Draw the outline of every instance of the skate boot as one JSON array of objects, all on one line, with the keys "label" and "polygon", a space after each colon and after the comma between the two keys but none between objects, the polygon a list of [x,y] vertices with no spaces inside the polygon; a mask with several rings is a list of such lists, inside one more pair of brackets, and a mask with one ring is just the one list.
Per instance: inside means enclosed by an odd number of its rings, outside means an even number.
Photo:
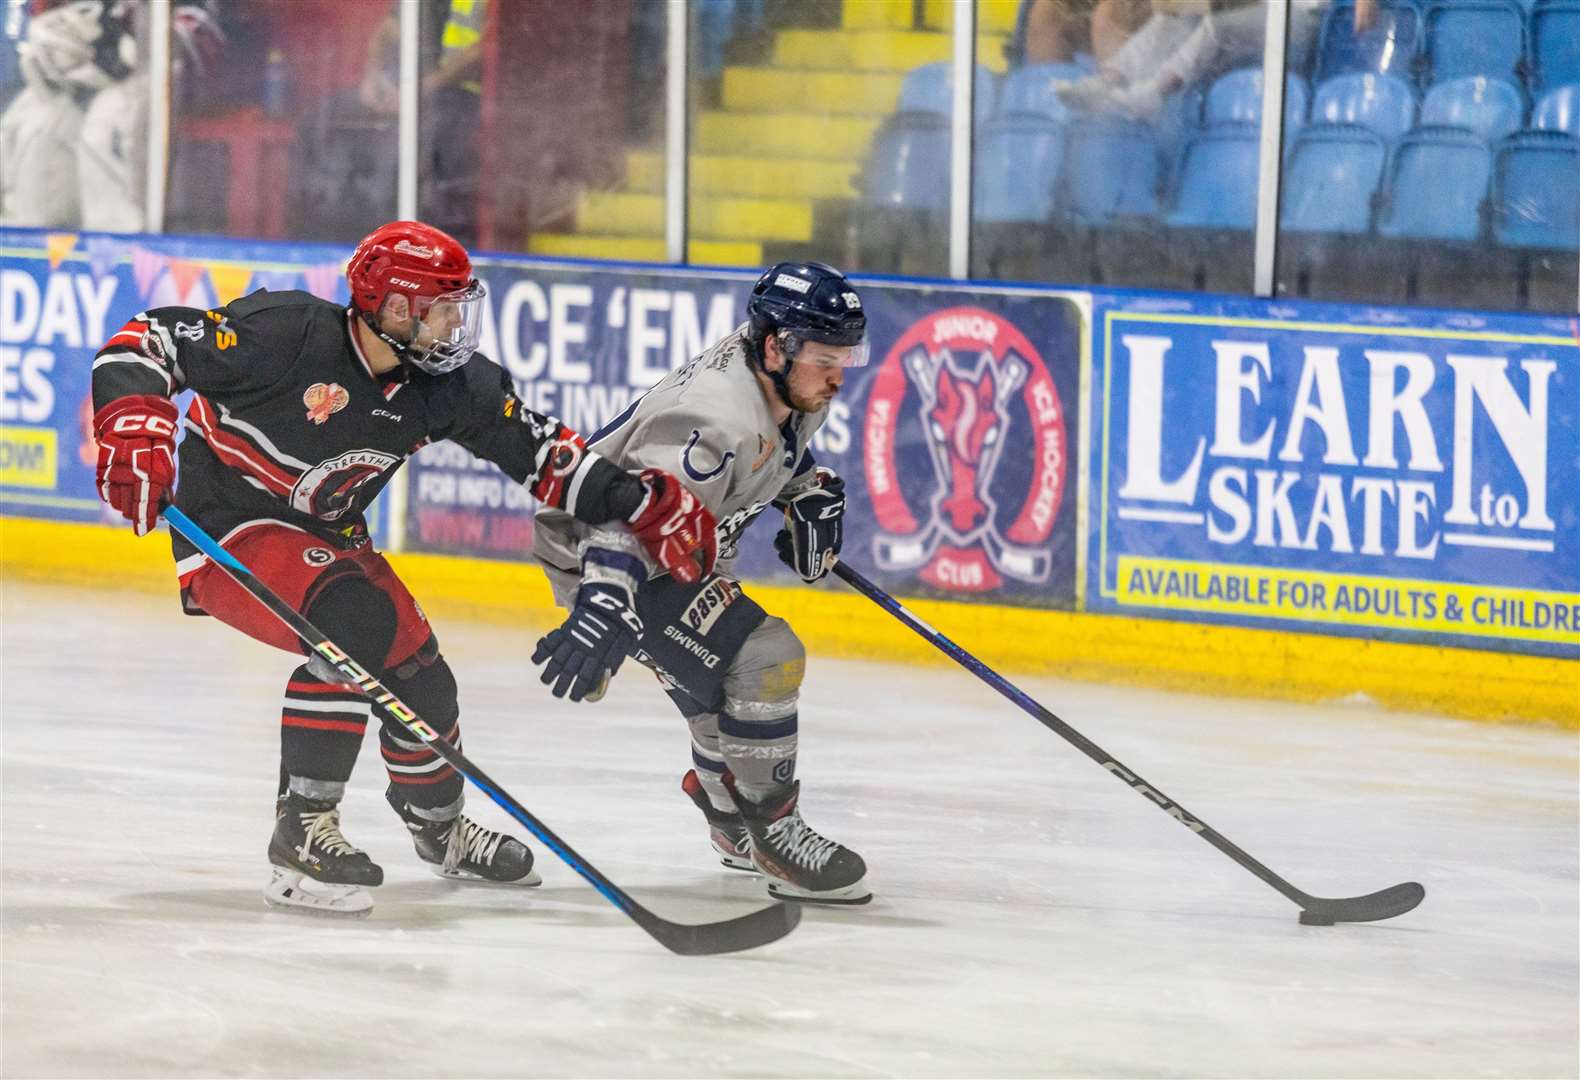
[{"label": "skate boot", "polygon": [[798,811],[799,780],[787,790],[756,804],[737,793],[730,777],[726,779],[751,837],[752,858],[758,870],[768,879],[768,892],[777,899],[838,904],[864,904],[872,898],[864,883],[865,865],[861,857],[849,849],[816,833],[804,821]]},{"label": "skate boot", "polygon": [[318,914],[363,916],[372,910],[372,900],[365,888],[382,884],[382,869],[346,839],[340,829],[338,804],[334,801],[313,800],[292,792],[277,799],[276,822],[267,853],[274,870],[264,893],[265,902],[273,906],[302,910]]},{"label": "skate boot", "polygon": [[503,833],[482,827],[463,815],[447,822],[432,822],[415,819],[402,815],[412,836],[418,856],[429,865],[435,875],[446,879],[523,886],[541,885],[541,878],[533,868],[533,853],[525,844]]},{"label": "skate boot", "polygon": [[739,813],[718,810],[714,807],[695,770],[688,770],[682,780],[682,788],[708,821],[712,845],[725,867],[753,872],[758,872],[751,858],[751,843],[750,834]]}]

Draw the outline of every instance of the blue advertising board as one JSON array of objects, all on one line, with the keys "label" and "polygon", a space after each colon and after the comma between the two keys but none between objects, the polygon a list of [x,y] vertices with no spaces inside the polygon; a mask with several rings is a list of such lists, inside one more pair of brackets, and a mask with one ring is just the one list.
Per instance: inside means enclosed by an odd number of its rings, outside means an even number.
[{"label": "blue advertising board", "polygon": [[1580,655],[1580,334],[1573,319],[1374,309],[1227,299],[1098,294],[1094,312],[1093,439],[1087,602],[1088,609],[1488,647],[1562,656]]},{"label": "blue advertising board", "polygon": [[[858,280],[873,346],[870,366],[851,370],[814,445],[814,455],[846,477],[849,506],[844,553],[889,588],[941,596],[978,596],[1033,606],[1074,606],[1077,407],[1083,312],[1074,300],[1045,293],[948,288]],[[753,273],[622,269],[537,261],[484,259],[478,267],[490,295],[483,350],[510,371],[526,403],[584,432],[593,432],[659,379],[742,322]],[[407,549],[507,558],[524,556],[531,546],[531,499],[494,469],[453,446],[438,445],[419,452],[411,466],[405,539]],[[772,521],[753,528],[741,544],[740,574],[756,579],[790,576],[772,554]]]},{"label": "blue advertising board", "polygon": [[[210,309],[257,289],[302,289],[342,303],[348,298],[342,269],[349,251],[338,247],[242,242],[220,239],[131,236],[0,228],[0,513],[65,521],[126,524],[97,498],[93,485],[97,451],[92,432],[91,368],[94,354],[115,330],[140,311],[167,304]],[[375,509],[368,521],[377,539],[383,514]]]}]

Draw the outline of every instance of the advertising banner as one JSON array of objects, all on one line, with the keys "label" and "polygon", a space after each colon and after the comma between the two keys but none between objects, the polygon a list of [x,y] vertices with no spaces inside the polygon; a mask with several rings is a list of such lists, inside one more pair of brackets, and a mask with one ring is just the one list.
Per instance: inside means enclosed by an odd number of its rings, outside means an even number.
[{"label": "advertising banner", "polygon": [[[343,270],[347,249],[210,239],[128,236],[0,228],[0,513],[65,521],[125,523],[99,501],[93,488],[97,449],[92,436],[91,368],[94,354],[114,331],[140,311],[167,304],[211,309],[259,288],[278,290],[301,289],[341,303],[348,299]],[[368,515],[376,536],[382,513]]]},{"label": "advertising banner", "polygon": [[1572,319],[1370,309],[1201,298],[1099,295],[1094,316],[1093,439],[1087,605],[1090,609],[1507,649],[1552,655],[1580,655],[1580,337]]},{"label": "advertising banner", "polygon": [[[851,370],[813,447],[818,461],[838,470],[847,481],[846,555],[887,587],[915,594],[977,596],[1028,605],[1070,607],[1074,600],[1078,364],[1085,316],[1078,300],[1033,292],[961,290],[858,280],[873,350],[869,367]],[[527,261],[482,260],[478,271],[490,292],[483,351],[510,371],[526,404],[591,434],[667,373],[742,323],[753,273],[614,269]],[[531,499],[493,468],[452,445],[435,445],[412,459],[405,542],[408,549],[492,557],[523,557],[531,547]],[[739,573],[755,579],[791,577],[771,551],[777,520],[765,520],[743,537]]]}]

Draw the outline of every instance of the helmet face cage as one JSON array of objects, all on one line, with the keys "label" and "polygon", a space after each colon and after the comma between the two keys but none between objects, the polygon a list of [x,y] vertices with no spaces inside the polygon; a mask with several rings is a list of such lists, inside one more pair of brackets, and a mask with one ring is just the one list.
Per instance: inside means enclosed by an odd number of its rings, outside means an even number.
[{"label": "helmet face cage", "polygon": [[402,350],[404,360],[428,374],[440,375],[464,365],[478,348],[486,293],[484,286],[474,279],[466,288],[445,293],[432,297],[412,296],[411,330],[408,344]]}]

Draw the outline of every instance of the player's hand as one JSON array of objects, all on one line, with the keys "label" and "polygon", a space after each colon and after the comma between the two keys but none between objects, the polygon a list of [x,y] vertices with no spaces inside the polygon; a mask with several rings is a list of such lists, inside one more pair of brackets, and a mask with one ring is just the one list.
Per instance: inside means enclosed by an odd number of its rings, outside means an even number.
[{"label": "player's hand", "polygon": [[569,696],[571,701],[595,701],[602,697],[609,681],[635,646],[642,633],[642,623],[632,608],[629,596],[622,590],[601,583],[584,585],[579,589],[574,607],[563,625],[541,639],[532,657],[532,663],[545,665],[540,681],[551,687],[555,697]]},{"label": "player's hand", "polygon": [[179,414],[173,402],[159,395],[130,395],[110,401],[94,415],[94,430],[98,448],[96,479],[100,498],[130,521],[139,537],[151,532],[175,482],[175,438]]},{"label": "player's hand", "polygon": [[717,523],[712,512],[675,477],[662,470],[649,468],[639,475],[646,496],[629,522],[631,531],[655,560],[679,582],[694,583],[711,572],[717,558]]},{"label": "player's hand", "polygon": [[816,469],[816,485],[778,503],[785,511],[785,527],[775,536],[775,548],[781,560],[808,582],[818,581],[832,569],[842,547],[842,520],[846,504],[843,480],[831,469],[819,465]]}]

